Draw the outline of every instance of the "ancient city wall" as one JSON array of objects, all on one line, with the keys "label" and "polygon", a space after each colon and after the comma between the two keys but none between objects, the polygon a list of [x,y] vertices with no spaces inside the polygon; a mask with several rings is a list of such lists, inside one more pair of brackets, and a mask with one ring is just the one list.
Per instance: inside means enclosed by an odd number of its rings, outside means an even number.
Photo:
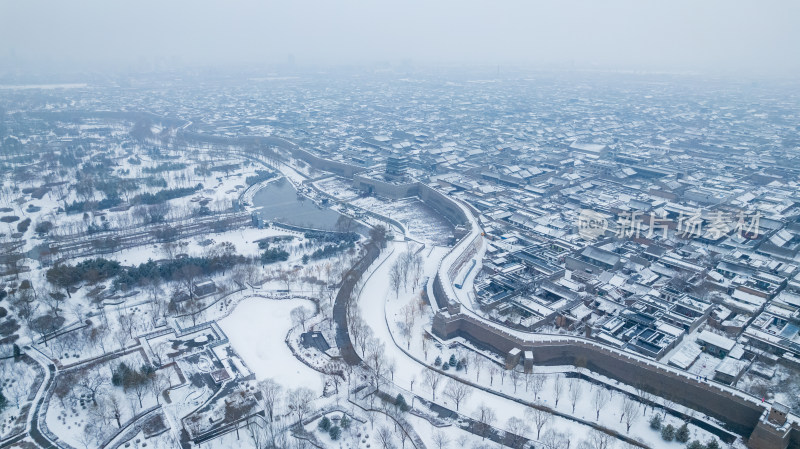
[{"label": "ancient city wall", "polygon": [[360,167],[337,161],[321,158],[307,151],[295,146],[289,149],[289,150],[294,158],[300,159],[310,164],[313,168],[334,173],[345,178],[352,178],[357,173],[363,172],[367,168]]},{"label": "ancient city wall", "polygon": [[450,198],[438,191],[427,185],[422,183],[418,183],[418,194],[420,198],[449,220],[453,224],[457,226],[460,225],[466,226],[469,222],[462,209]]},{"label": "ancient city wall", "polygon": [[353,186],[358,189],[370,192],[378,196],[384,197],[392,200],[396,200],[414,196],[418,196],[419,183],[415,182],[403,183],[392,183],[357,174],[352,178],[354,178]]},{"label": "ancient city wall", "polygon": [[706,414],[723,422],[728,429],[747,437],[753,432],[765,408],[760,404],[722,389],[718,386],[677,374],[658,365],[644,362],[640,358],[619,353],[590,342],[577,339],[554,337],[552,341],[527,341],[464,315],[449,315],[438,313],[434,320],[433,332],[443,339],[462,337],[481,347],[485,347],[506,355],[511,349],[519,348],[523,351],[532,351],[535,365],[570,365],[582,367],[629,385],[641,387],[653,394],[666,398]]}]

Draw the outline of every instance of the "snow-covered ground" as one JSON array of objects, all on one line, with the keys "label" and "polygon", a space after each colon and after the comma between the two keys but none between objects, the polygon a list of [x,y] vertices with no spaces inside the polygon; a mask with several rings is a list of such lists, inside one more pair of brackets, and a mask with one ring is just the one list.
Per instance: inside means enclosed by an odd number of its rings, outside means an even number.
[{"label": "snow-covered ground", "polygon": [[7,437],[13,431],[19,431],[19,427],[16,424],[17,419],[21,414],[21,410],[28,402],[28,398],[31,393],[36,377],[36,372],[33,367],[21,361],[16,361],[12,358],[0,359],[0,389],[7,402],[6,406],[0,413],[0,439]]},{"label": "snow-covered ground", "polygon": [[[151,391],[144,391],[140,401],[131,391],[124,391],[122,387],[111,385],[112,372],[123,362],[135,369],[139,369],[145,362],[140,353],[136,351],[107,362],[75,372],[74,377],[61,376],[57,382],[68,382],[63,386],[56,385],[56,392],[49,402],[45,417],[47,425],[52,432],[74,447],[95,447],[104,439],[112,435],[118,429],[114,410],[119,410],[120,422],[123,426],[138,413],[157,404],[155,396]],[[81,380],[93,375],[105,380],[104,393],[98,395],[99,406],[94,407],[88,391],[77,386]],[[62,396],[58,391],[64,391]]]},{"label": "snow-covered ground", "polygon": [[362,192],[352,186],[352,181],[337,176],[333,176],[315,182],[314,185],[319,189],[341,201],[350,201],[362,195]]},{"label": "snow-covered ground", "polygon": [[421,242],[439,245],[447,245],[453,236],[453,225],[444,217],[422,201],[416,198],[409,198],[396,201],[390,201],[372,197],[362,197],[350,203],[367,210],[396,220],[402,224],[410,237]]},{"label": "snow-covered ground", "polygon": [[258,379],[272,378],[287,388],[310,387],[316,394],[322,394],[323,383],[319,374],[298,360],[284,343],[287,334],[292,327],[291,310],[300,306],[313,310],[314,306],[310,301],[297,299],[285,300],[272,300],[257,298],[249,298],[240,303],[230,315],[218,323],[249,369],[253,371]]}]

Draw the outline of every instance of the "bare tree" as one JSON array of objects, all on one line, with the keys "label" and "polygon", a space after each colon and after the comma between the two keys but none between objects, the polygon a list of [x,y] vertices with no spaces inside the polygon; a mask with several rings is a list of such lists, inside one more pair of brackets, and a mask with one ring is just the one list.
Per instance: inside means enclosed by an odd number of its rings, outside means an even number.
[{"label": "bare tree", "polygon": [[509,376],[513,386],[514,386],[514,390],[515,394],[517,392],[517,388],[520,382],[523,375],[522,373],[515,369],[511,369]]},{"label": "bare tree", "polygon": [[413,254],[410,249],[400,255],[398,262],[400,265],[401,276],[403,284],[404,289],[406,289],[409,278],[409,275],[411,271],[411,266],[413,262]]},{"label": "bare tree", "polygon": [[195,281],[203,274],[201,268],[196,265],[190,264],[181,267],[178,271],[174,273],[173,278],[182,284],[186,290],[187,295],[190,300],[193,297]]},{"label": "bare tree", "polygon": [[204,304],[202,300],[198,298],[191,298],[186,301],[186,309],[190,315],[192,322],[192,324],[194,327],[204,314],[206,310]]},{"label": "bare tree", "polygon": [[159,340],[151,345],[151,352],[153,356],[154,360],[159,367],[164,365],[165,361],[163,357],[171,345],[168,341],[164,340]]},{"label": "bare tree", "polygon": [[114,394],[109,394],[99,403],[98,408],[103,409],[108,419],[112,419],[116,421],[118,428],[121,428],[121,420],[123,409],[122,404]]},{"label": "bare tree", "polygon": [[160,293],[161,293],[161,281],[159,277],[155,276],[146,279],[144,282],[144,287],[148,295],[150,302],[150,318],[152,326],[155,327],[160,319],[166,315],[167,310],[167,305]]},{"label": "bare tree", "polygon": [[582,386],[581,382],[577,379],[570,379],[569,395],[570,403],[572,407],[572,412],[574,415],[575,411],[576,405],[578,401],[581,396],[582,391]]},{"label": "bare tree", "polygon": [[386,368],[388,372],[389,372],[391,377],[391,381],[394,382],[394,375],[396,371],[397,367],[396,362],[394,359],[390,359],[386,365]]},{"label": "bare tree", "polygon": [[545,375],[540,373],[534,373],[532,376],[532,383],[531,387],[533,391],[534,395],[534,400],[538,402],[538,396],[542,391],[544,387],[546,379]]},{"label": "bare tree", "polygon": [[283,394],[283,387],[274,380],[275,379],[268,378],[258,382],[258,387],[262,394],[265,411],[270,422],[274,420],[274,415],[276,411]]},{"label": "bare tree", "polygon": [[490,386],[492,386],[494,377],[501,371],[498,367],[493,364],[491,364],[489,370],[490,382]]},{"label": "bare tree", "polygon": [[407,344],[407,349],[410,350],[410,346],[413,335],[416,316],[416,308],[412,301],[401,309],[402,321],[400,324],[401,333],[406,340]]},{"label": "bare tree", "polygon": [[366,357],[366,361],[368,365],[372,370],[374,386],[378,390],[380,387],[380,381],[382,377],[384,377],[386,372],[388,363],[385,356],[385,345],[376,339],[372,339],[370,344],[368,345]]},{"label": "bare tree", "polygon": [[291,390],[287,396],[287,403],[290,411],[297,416],[297,422],[302,423],[303,418],[313,409],[311,403],[314,399],[314,394],[312,390],[304,387],[299,387],[299,388]]},{"label": "bare tree", "polygon": [[409,440],[409,437],[405,430],[401,428],[399,432],[398,433],[398,437],[400,438],[401,442],[401,448],[403,448],[404,449],[406,441]]},{"label": "bare tree", "polygon": [[553,429],[549,429],[541,436],[540,442],[545,449],[568,449],[570,442],[569,438],[566,434],[558,432]]},{"label": "bare tree", "polygon": [[614,444],[614,437],[606,433],[596,429],[590,431],[589,437],[587,441],[591,449],[611,449]]},{"label": "bare tree", "polygon": [[402,284],[402,269],[399,264],[399,259],[392,267],[389,274],[390,288],[395,292],[395,296],[398,297],[399,295],[399,290]]},{"label": "bare tree", "polygon": [[50,309],[50,313],[55,316],[59,316],[58,312],[61,310],[60,307],[62,303],[66,298],[66,296],[63,292],[53,291],[46,294],[40,296],[40,300]]},{"label": "bare tree", "polygon": [[596,420],[599,420],[599,413],[602,408],[605,404],[607,400],[607,393],[604,388],[598,387],[595,391],[592,398],[592,404],[596,411]]},{"label": "bare tree", "polygon": [[441,382],[442,378],[440,374],[430,369],[426,369],[423,374],[423,382],[428,388],[432,394],[432,399],[435,403],[436,399],[436,391],[440,382]]},{"label": "bare tree", "polygon": [[94,447],[99,443],[100,436],[102,435],[102,429],[95,422],[89,421],[81,432],[77,432],[77,439],[80,444],[86,449]]},{"label": "bare tree", "polygon": [[63,324],[65,320],[63,317],[58,317],[48,314],[34,318],[27,327],[38,334],[45,346],[48,346],[48,337],[52,336]]},{"label": "bare tree", "polygon": [[424,263],[421,255],[416,253],[412,259],[410,271],[412,276],[413,284],[413,288],[417,288],[417,287],[422,276],[424,267]]},{"label": "bare tree", "polygon": [[97,400],[98,394],[108,383],[107,378],[99,373],[97,370],[92,369],[81,372],[77,377],[78,381],[77,386],[88,394],[94,406],[98,405]]},{"label": "bare tree", "polygon": [[157,402],[157,404],[160,404],[160,399],[159,399],[163,392],[171,386],[171,383],[169,377],[166,373],[162,372],[156,372],[152,380],[149,384],[150,390]]},{"label": "bare tree", "polygon": [[[356,301],[350,301],[346,310],[346,321],[349,326],[348,332],[354,348],[362,348],[362,339],[365,336],[361,334],[365,329],[362,319],[357,309],[349,305]],[[362,349],[361,353],[362,357],[364,353]]]},{"label": "bare tree", "polygon": [[114,339],[115,339],[121,348],[125,348],[126,345],[130,338],[128,333],[125,329],[119,328],[113,335]]},{"label": "bare tree", "polygon": [[485,441],[486,436],[497,418],[494,410],[483,403],[481,403],[477,409],[473,417],[477,422],[478,431]]},{"label": "bare tree", "polygon": [[152,390],[151,383],[153,382],[153,378],[149,377],[142,381],[135,382],[126,389],[128,391],[132,391],[138,400],[139,408],[143,408],[143,399],[146,393]]},{"label": "bare tree", "polygon": [[264,422],[258,419],[258,415],[251,415],[247,420],[246,427],[249,435],[253,442],[254,449],[267,449],[270,445],[271,440],[270,435],[270,429],[271,423]]},{"label": "bare tree", "polygon": [[438,429],[432,434],[432,439],[436,448],[439,449],[446,449],[448,446],[450,441],[449,440],[445,433]]},{"label": "bare tree", "polygon": [[667,410],[673,408],[673,403],[670,398],[665,395],[661,398],[662,408],[662,418],[663,420],[666,416]]},{"label": "bare tree", "polygon": [[127,333],[131,340],[135,339],[134,338],[135,321],[134,316],[130,313],[122,313],[121,311],[119,316],[118,321],[120,328]]},{"label": "bare tree", "polygon": [[483,356],[476,352],[471,352],[471,364],[473,368],[476,375],[476,382],[480,381],[479,380],[480,373],[485,363]]},{"label": "bare tree", "polygon": [[9,396],[12,400],[17,408],[20,408],[20,404],[23,399],[26,398],[28,394],[28,390],[24,384],[19,381],[23,378],[24,372],[15,372],[13,375],[14,382],[6,386],[6,391]]},{"label": "bare tree", "polygon": [[558,406],[559,400],[563,392],[564,385],[562,377],[558,374],[556,374],[553,380],[553,390],[555,405],[556,409]]},{"label": "bare tree", "polygon": [[318,303],[319,305],[319,310],[321,315],[328,323],[328,329],[331,330],[331,326],[333,322],[332,317],[332,307],[327,301],[320,299]]},{"label": "bare tree", "polygon": [[525,410],[525,418],[527,422],[532,422],[537,431],[537,440],[540,438],[541,432],[545,425],[549,423],[552,418],[551,414],[544,410],[536,408],[529,408]]},{"label": "bare tree", "polygon": [[457,412],[459,409],[460,403],[464,401],[471,393],[470,387],[454,379],[450,379],[445,389],[444,394],[447,397],[453,400],[456,406]]},{"label": "bare tree", "polygon": [[646,413],[648,404],[653,404],[654,396],[650,392],[646,390],[646,384],[640,383],[636,385],[636,393],[639,398],[641,398],[641,403],[645,413]]},{"label": "bare tree", "polygon": [[623,396],[622,412],[621,423],[623,416],[626,424],[627,432],[629,432],[632,425],[637,419],[640,413],[640,409],[633,398],[629,397],[626,393]]},{"label": "bare tree", "polygon": [[513,448],[520,447],[526,440],[530,429],[528,424],[522,419],[516,417],[512,417],[508,419],[506,427],[508,433],[507,434],[505,440],[508,445]]},{"label": "bare tree", "polygon": [[393,436],[392,438],[393,431],[386,426],[381,426],[378,430],[377,435],[377,439],[383,449],[393,449]]},{"label": "bare tree", "polygon": [[309,311],[305,306],[299,306],[291,310],[290,315],[295,325],[302,325],[303,330],[305,333],[305,325],[311,315]]}]

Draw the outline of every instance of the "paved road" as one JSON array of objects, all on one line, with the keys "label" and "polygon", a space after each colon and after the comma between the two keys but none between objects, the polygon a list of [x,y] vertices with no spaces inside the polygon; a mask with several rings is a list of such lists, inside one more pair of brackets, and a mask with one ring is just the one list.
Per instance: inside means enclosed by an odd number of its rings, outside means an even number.
[{"label": "paved road", "polygon": [[365,246],[366,253],[347,274],[343,283],[336,297],[333,310],[333,318],[337,328],[335,340],[343,359],[350,365],[359,365],[361,360],[354,348],[349,335],[347,319],[347,305],[350,299],[351,294],[356,284],[363,274],[368,268],[378,257],[380,253],[380,249],[378,245],[370,242]]},{"label": "paved road", "polygon": [[42,448],[56,448],[60,446],[50,441],[39,429],[38,420],[42,404],[44,401],[55,376],[55,367],[52,363],[47,366],[49,373],[48,380],[44,383],[41,395],[38,400],[31,415],[30,432],[29,432],[32,439]]}]

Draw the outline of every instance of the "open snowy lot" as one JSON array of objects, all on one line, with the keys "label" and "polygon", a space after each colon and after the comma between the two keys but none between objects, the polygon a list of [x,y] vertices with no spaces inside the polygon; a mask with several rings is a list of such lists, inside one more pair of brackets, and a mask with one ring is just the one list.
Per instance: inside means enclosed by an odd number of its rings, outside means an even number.
[{"label": "open snowy lot", "polygon": [[352,181],[336,176],[320,180],[314,183],[315,186],[326,193],[333,196],[341,201],[349,201],[359,197],[363,194],[352,186]]},{"label": "open snowy lot", "polygon": [[322,382],[319,374],[295,358],[288,347],[283,343],[292,325],[291,310],[300,306],[313,310],[313,305],[310,301],[297,299],[283,300],[270,300],[258,298],[250,298],[241,302],[231,314],[219,322],[220,326],[249,369],[253,371],[258,379],[272,378],[287,388],[306,387],[312,389],[320,395],[322,391]]},{"label": "open snowy lot", "polygon": [[374,197],[365,197],[352,201],[352,204],[370,211],[396,220],[402,224],[410,237],[421,242],[439,245],[448,245],[453,235],[453,225],[444,217],[422,201],[416,198],[411,198],[395,201],[384,200]]}]

